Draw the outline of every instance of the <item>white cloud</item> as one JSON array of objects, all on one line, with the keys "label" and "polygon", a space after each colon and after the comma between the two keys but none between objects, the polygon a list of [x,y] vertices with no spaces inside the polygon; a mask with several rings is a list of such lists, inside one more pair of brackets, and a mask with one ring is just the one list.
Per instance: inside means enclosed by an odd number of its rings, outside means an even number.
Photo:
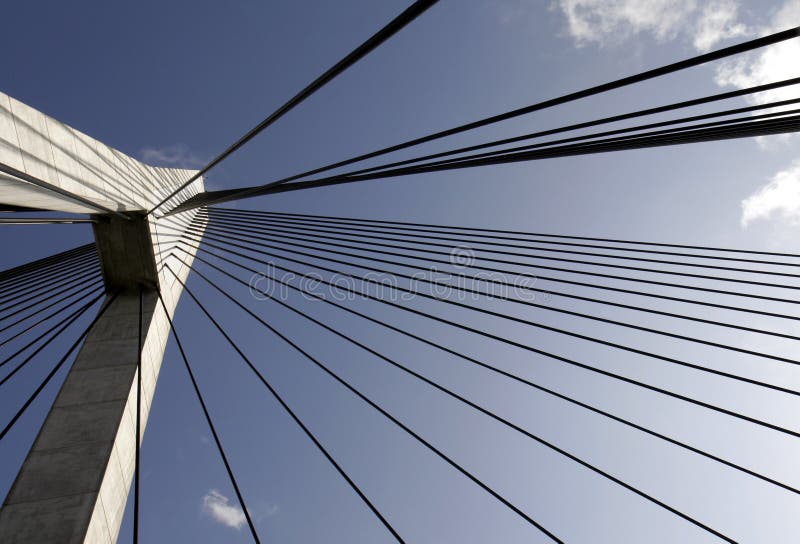
[{"label": "white cloud", "polygon": [[566,17],[570,34],[580,45],[592,42],[604,45],[611,41],[617,41],[638,33],[647,32],[651,33],[658,39],[663,40],[674,37],[681,22],[685,20],[688,14],[696,9],[695,0],[559,0],[558,4]]},{"label": "white cloud", "polygon": [[[739,19],[739,0],[714,0],[703,2],[695,0],[557,0],[554,4],[564,13],[570,34],[579,46],[594,42],[601,46],[621,41],[634,35],[649,34],[661,41],[681,37],[690,39],[695,48],[701,51],[708,51],[724,40],[739,37],[751,37],[770,34],[800,25],[800,0],[788,0],[772,15],[768,24],[745,24]],[[800,76],[800,40],[792,39],[760,49],[756,52],[720,63],[714,81],[721,87],[743,88]],[[750,99],[751,103],[761,104],[795,97],[799,89],[795,86],[754,94]]]},{"label": "white cloud", "polygon": [[[717,69],[715,82],[723,87],[746,88],[800,76],[800,40],[792,39],[761,49],[756,53],[722,63]],[[770,25],[758,30],[758,34],[765,35],[800,25],[800,0],[788,0],[774,16]],[[751,95],[746,98],[752,104],[762,104],[796,98],[800,88],[794,85]],[[783,142],[788,141],[790,134],[756,138],[760,145],[767,146],[769,142]],[[772,109],[772,111],[796,108],[795,104]]]},{"label": "white cloud", "polygon": [[279,507],[277,504],[264,502],[259,502],[256,507],[252,509],[248,508],[248,511],[258,524],[266,518],[274,516],[279,512]]},{"label": "white cloud", "polygon": [[[697,50],[708,51],[725,39],[767,35],[800,25],[800,0],[787,0],[774,12],[766,12],[763,20],[744,23],[739,19],[739,0],[713,0],[705,2],[698,0],[554,0],[553,5],[563,12],[566,18],[569,32],[579,46],[593,43],[603,46],[640,34],[649,34],[659,41],[677,38],[689,39]],[[745,88],[800,76],[800,39],[791,39],[722,63],[716,69],[714,80],[719,87]],[[741,224],[745,227],[757,220],[778,220],[800,228],[800,159],[787,169],[778,173],[765,185],[742,201]],[[748,96],[747,100],[752,104],[764,104],[798,97],[800,86],[793,86]],[[790,139],[790,134],[756,138],[763,147],[769,142],[784,142]],[[797,108],[796,104],[777,109]]]},{"label": "white cloud", "polygon": [[246,518],[243,511],[240,507],[231,505],[228,497],[222,495],[219,491],[212,489],[202,498],[202,506],[203,512],[210,516],[214,520],[233,529],[240,529],[246,522]]},{"label": "white cloud", "polygon": [[[744,58],[723,63],[717,71],[716,82],[722,86],[731,86],[739,88],[753,86],[789,78],[800,76],[800,41],[793,39],[770,46]],[[771,24],[757,32],[764,35],[800,25],[800,0],[788,0],[774,16]],[[760,93],[752,98],[755,103],[764,103],[796,96],[797,86]]]},{"label": "white cloud", "polygon": [[145,148],[140,151],[139,155],[141,160],[148,165],[178,168],[197,169],[205,165],[207,161],[198,155],[194,153],[185,144],[177,144],[160,148]]},{"label": "white cloud", "polygon": [[690,39],[697,50],[706,51],[724,39],[750,34],[748,28],[738,21],[738,3],[734,0],[713,0],[709,2],[699,2],[695,0],[558,0],[555,4],[566,15],[569,33],[580,46],[594,42],[602,46],[619,42],[634,35],[649,34],[660,41],[682,37]]},{"label": "white cloud", "polygon": [[[745,24],[739,18],[739,0],[711,0],[703,3],[698,0],[557,0],[554,4],[564,13],[570,34],[579,46],[594,43],[603,46],[619,42],[634,35],[648,34],[661,41],[678,38],[688,39],[698,51],[708,51],[723,41],[736,37],[749,38],[773,33],[800,25],[800,0],[787,0],[772,16],[764,15],[767,22]],[[721,87],[741,89],[800,76],[800,40],[794,38],[721,63],[717,67],[714,80]],[[762,104],[796,98],[799,86],[791,86],[751,95],[746,98],[750,104]],[[788,141],[790,134],[755,138],[761,146]],[[796,104],[775,109],[797,108]]]},{"label": "white cloud", "polygon": [[748,27],[738,21],[738,4],[732,0],[718,0],[705,4],[694,28],[693,45],[700,51],[709,51],[721,41],[732,38],[749,35],[751,32]]},{"label": "white cloud", "polygon": [[742,226],[747,227],[751,222],[761,219],[781,219],[795,226],[800,225],[800,160],[796,160],[788,169],[779,172],[765,185],[760,188],[754,193],[742,201],[742,213],[741,220]]}]

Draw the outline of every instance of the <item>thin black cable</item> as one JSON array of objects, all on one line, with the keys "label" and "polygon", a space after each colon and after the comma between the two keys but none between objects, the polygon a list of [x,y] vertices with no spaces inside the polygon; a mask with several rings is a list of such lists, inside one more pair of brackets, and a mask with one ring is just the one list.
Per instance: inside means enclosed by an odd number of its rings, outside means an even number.
[{"label": "thin black cable", "polygon": [[[34,341],[37,341],[50,333],[50,337],[39,346],[10,372],[0,380],[0,387],[8,381],[21,369],[29,363],[33,358],[58,337],[90,307],[102,297],[102,294],[98,295],[88,303],[68,315],[55,325],[59,328],[49,329],[41,336]],[[0,363],[3,365],[10,361],[13,356]],[[33,344],[33,342],[26,347],[26,348]],[[17,354],[22,351],[21,349]]]},{"label": "thin black cable", "polygon": [[[394,303],[361,291],[356,291],[344,285],[333,284],[322,279],[314,279],[335,289],[343,289],[347,291],[420,316],[426,317],[438,322],[442,323],[533,353],[595,373],[671,397],[692,404],[798,438],[800,438],[800,432],[789,429],[702,401],[604,370],[521,343],[495,335],[491,333]],[[280,266],[271,261],[266,261],[205,241],[205,245],[216,248],[231,254],[248,259],[261,264],[292,273],[299,274],[297,271]],[[203,247],[185,244],[194,249],[207,252],[216,257],[225,259]],[[283,257],[286,260],[299,261]],[[257,250],[249,250],[257,253]]]},{"label": "thin black cable", "polygon": [[275,111],[231,145],[220,154],[146,213],[150,214],[186,187],[213,168],[291,110],[357,62],[405,27],[435,4],[439,0],[416,0],[413,4],[364,42],[295,95]]},{"label": "thin black cable", "polygon": [[0,442],[5,436],[30,405],[47,385],[53,377],[68,359],[72,352],[77,348],[111,303],[116,298],[117,294],[113,294],[110,299],[101,309],[97,315],[54,367],[44,380],[27,400],[5,427],[0,432]]},{"label": "thin black cable", "polygon": [[95,251],[94,245],[86,245],[50,257],[27,263],[11,269],[7,269],[0,280],[0,288],[6,289],[9,285],[14,285],[18,283],[32,280],[42,275],[49,274],[49,270],[62,265],[67,262],[81,259],[87,255]]},{"label": "thin black cable", "polygon": [[56,271],[52,277],[43,278],[38,281],[21,286],[14,290],[4,293],[6,295],[0,299],[0,305],[5,305],[11,302],[16,301],[38,291],[44,291],[59,285],[69,280],[93,270],[93,269],[100,270],[95,259],[91,259],[84,262],[71,264],[60,270]]},{"label": "thin black cable", "polygon": [[[538,137],[621,120],[673,109],[751,93],[800,83],[800,77],[771,84],[737,91],[703,98],[665,107],[651,109],[558,128],[456,149],[412,158],[348,172],[339,176],[350,176],[366,174],[434,159]],[[593,133],[552,141],[493,151],[471,156],[476,157],[498,156],[514,151],[530,150],[557,144],[583,141],[610,135],[621,134],[659,127],[679,124],[794,104],[800,102],[800,98],[727,110],[606,131],[598,133]],[[771,117],[784,116],[799,110],[790,110],[696,125],[687,128],[713,127]],[[462,157],[434,163],[428,163],[422,166],[459,162]],[[207,206],[230,199],[222,198],[204,202]],[[274,183],[274,185],[282,184],[300,176],[293,176]],[[674,129],[679,132],[688,128]],[[664,133],[672,131],[660,131],[657,133]],[[243,194],[241,198],[249,195]]]},{"label": "thin black cable", "polygon": [[774,120],[766,120],[743,123],[736,127],[687,130],[677,133],[673,130],[641,134],[637,137],[611,138],[590,143],[562,145],[550,148],[495,155],[481,158],[467,157],[423,165],[403,167],[358,175],[346,173],[265,188],[257,187],[225,190],[201,193],[171,211],[177,213],[207,205],[284,192],[334,186],[351,183],[477,167],[612,152],[727,140],[796,132],[800,130],[800,115]]},{"label": "thin black cable", "polygon": [[72,218],[66,217],[58,218],[40,217],[38,218],[27,217],[23,218],[0,218],[0,225],[35,225],[58,224],[74,224],[97,223],[97,219],[85,218]]},{"label": "thin black cable", "polygon": [[[441,247],[453,249],[453,244],[431,242],[402,238],[382,236],[373,232],[373,234],[349,234],[350,226],[344,229],[318,228],[307,223],[293,224],[289,227],[283,225],[269,226],[273,221],[254,220],[233,214],[222,215],[212,212],[203,215],[221,221],[234,222],[231,217],[240,225],[256,225],[259,229],[285,233],[296,233],[297,230],[318,233],[336,234],[338,236],[319,236],[323,238],[340,239],[344,241],[359,241],[348,238],[342,238],[342,235],[358,237]],[[704,264],[660,259],[655,259],[611,254],[549,248],[526,248],[535,251],[549,252],[642,262],[718,270],[732,272],[771,275],[794,278],[800,278],[800,274],[767,270]],[[470,247],[470,250],[497,254],[536,259],[541,257],[540,255],[488,248]],[[421,236],[427,238],[463,242],[463,239],[433,236]],[[492,244],[499,246],[506,246],[511,244]],[[358,231],[365,231],[365,229],[351,229]],[[794,266],[800,266],[799,262]]]},{"label": "thin black cable", "polygon": [[[414,294],[449,304],[545,330],[641,355],[729,378],[772,389],[793,395],[800,395],[800,391],[781,387],[665,356],[617,343],[604,340],[575,332],[496,312],[450,300],[444,297],[417,292],[412,290]],[[447,283],[447,287],[460,291],[572,316],[700,344],[794,365],[800,365],[800,361],[784,357],[764,353],[661,330],[592,315],[515,298],[495,293],[488,294],[478,290]],[[427,283],[435,287],[443,285],[439,282],[415,275],[403,274],[369,266],[282,248],[233,236],[221,234],[227,238],[231,238],[251,244],[364,269],[409,280],[412,285],[419,282]],[[340,254],[413,268],[413,266],[386,260],[352,254],[297,244],[301,246],[326,252]],[[361,281],[371,281],[359,276],[315,265],[319,268],[327,270]],[[255,250],[236,244],[231,244],[244,249]],[[269,255],[287,258],[266,252]],[[276,242],[282,244],[289,242]],[[394,289],[400,287],[390,286]]]},{"label": "thin black cable", "polygon": [[[14,359],[20,354],[53,332],[53,328],[51,327],[43,331],[36,337],[31,340],[26,344],[0,362],[0,369]],[[59,326],[69,319],[72,314],[70,314],[57,323],[56,326]],[[75,301],[67,308],[74,306],[79,301]]]},{"label": "thin black cable", "polygon": [[[714,322],[710,320],[708,320],[710,324],[727,325],[729,324],[724,324],[716,322]],[[760,332],[763,330],[759,329],[755,329],[752,331],[749,332]],[[759,353],[758,352],[758,356],[760,356],[763,354]],[[635,309],[639,307],[631,307]],[[243,248],[245,247],[243,246],[238,246]],[[251,248],[244,248],[249,250]],[[316,255],[315,257],[317,257]],[[307,262],[306,264],[308,264]],[[758,383],[760,383],[759,381]],[[791,391],[790,389],[789,391]],[[679,314],[678,315],[679,317]]]},{"label": "thin black cable", "polygon": [[[29,308],[31,303],[39,299],[46,298],[34,304],[41,304],[54,295],[48,290],[60,287],[67,289],[78,284],[83,280],[100,274],[100,269],[96,267],[89,267],[86,271],[74,278],[68,278],[57,281],[47,286],[46,290],[42,289],[31,293],[27,293],[25,298],[14,302],[0,309],[0,312],[5,314],[0,320],[15,315],[19,312],[21,305],[29,304],[23,308]],[[9,315],[4,313],[16,308],[16,310]],[[54,294],[60,294],[64,290],[58,290]]]},{"label": "thin black cable", "polygon": [[44,288],[49,285],[58,280],[69,276],[73,276],[78,272],[87,270],[93,267],[99,268],[99,261],[96,255],[89,255],[87,258],[72,262],[66,263],[47,272],[48,273],[37,278],[33,278],[2,288],[3,297],[0,303],[6,304],[40,288]]},{"label": "thin black cable", "polygon": [[97,256],[93,247],[88,250],[66,257],[59,261],[50,262],[38,267],[8,278],[0,284],[0,288],[5,292],[10,289],[36,281],[44,277],[51,277],[54,272],[59,270],[66,265],[80,261],[84,261],[92,255]]},{"label": "thin black cable", "polygon": [[[28,305],[17,309],[9,314],[5,315],[0,315],[0,322],[4,321],[23,313],[30,309],[35,307],[45,302],[45,300],[36,300]],[[49,296],[47,300],[69,291],[72,291],[80,287],[80,284],[76,285],[69,285],[64,288],[48,294]],[[96,273],[96,277],[100,278],[101,274],[98,270]],[[35,312],[38,313],[40,309]]]},{"label": "thin black cable", "polygon": [[[2,333],[18,324],[38,315],[48,309],[59,304],[81,292],[91,287],[95,290],[102,287],[101,283],[102,279],[98,278],[90,283],[87,279],[79,285],[81,289],[75,293],[60,298],[40,309],[35,313],[27,315],[12,323],[4,327],[0,328],[0,333]],[[0,342],[0,347],[13,340],[23,334],[27,332],[61,312],[66,308],[78,301],[76,300],[38,320],[37,321]],[[78,300],[84,297],[87,293],[78,298]]]},{"label": "thin black cable", "polygon": [[[583,408],[697,454],[796,494],[800,495],[800,490],[789,485],[726,460],[705,451],[652,430],[536,383],[444,346],[439,342],[432,341],[353,309],[328,299],[323,295],[298,287],[276,277],[265,275],[268,279],[301,293],[305,296],[311,296],[320,301],[398,333],[493,372],[575,405]],[[192,257],[247,287],[256,289],[267,298],[274,298],[271,294],[248,283],[199,255],[196,254]],[[218,257],[248,272],[255,274],[263,274],[257,270],[221,257]],[[190,255],[187,249],[181,248],[184,253]]]},{"label": "thin black cable", "polygon": [[408,141],[309,171],[291,177],[254,187],[240,190],[238,198],[254,196],[256,192],[272,189],[287,182],[334,169],[354,163],[463,132],[583,98],[599,94],[706,63],[749,51],[797,37],[800,33],[800,26],[788,30],[673,63],[610,82],[513,110]]},{"label": "thin black cable", "polygon": [[[763,119],[792,120],[791,114],[797,114],[800,110],[795,109],[703,123],[681,126],[638,134],[632,133],[660,127],[683,124],[718,116],[718,114],[707,114],[645,124],[586,134],[496,150],[460,157],[428,162],[422,162],[427,159],[419,157],[400,162],[405,165],[414,164],[422,168],[450,164],[457,164],[468,159],[479,159],[508,156],[515,152],[529,151],[546,148],[556,149],[560,145],[582,142],[586,145],[614,142],[634,142],[640,138],[659,135],[679,135],[700,129],[727,128],[729,132],[737,131],[742,128],[754,125],[753,121]],[[344,175],[351,176],[371,173],[395,167],[398,163],[389,163],[359,170],[348,172]],[[620,137],[601,139],[602,137],[625,135]]]},{"label": "thin black cable", "polygon": [[[544,330],[640,355],[703,372],[800,397],[800,391],[753,379],[652,352],[568,330],[450,300],[444,297],[436,296],[402,288],[392,285],[391,288],[488,315],[505,319]],[[479,291],[446,284],[453,289],[518,303],[551,311],[660,335],[742,353],[793,365],[800,365],[800,361],[692,337],[581,313],[534,303],[494,294],[488,295]],[[356,265],[339,260],[288,250],[284,250],[315,258],[361,268],[408,279],[412,285],[416,282],[430,283],[435,287],[442,284],[413,275],[405,275],[362,265]],[[366,278],[297,260],[281,256],[268,252],[262,252],[236,244],[230,244],[240,248],[265,254],[311,266],[350,277],[358,281],[364,281],[375,284],[381,283]]]},{"label": "thin black cable", "polygon": [[[545,136],[619,121],[632,118],[729,98],[800,83],[800,78],[794,78],[771,84],[743,89],[679,103],[605,118],[556,128],[459,148],[412,158],[358,170],[353,173],[366,173],[389,167],[403,166],[429,160],[445,157]],[[791,105],[800,102],[800,98],[725,110],[620,129],[606,133],[608,134],[621,133],[683,123]],[[595,133],[591,135],[584,135],[561,141],[578,141],[599,136]],[[767,115],[774,116],[785,114],[782,112],[776,112]]]},{"label": "thin black cable", "polygon": [[[754,107],[749,107],[691,116],[597,132],[592,132],[570,137],[489,151],[462,157],[455,157],[426,162],[436,157],[447,157],[459,152],[453,151],[417,157],[378,165],[347,172],[343,175],[351,177],[357,175],[368,174],[401,166],[416,165],[420,167],[448,164],[455,164],[465,159],[474,159],[504,156],[517,151],[527,151],[544,148],[553,148],[558,145],[584,142],[591,144],[600,142],[599,138],[620,135],[628,135],[624,137],[604,140],[608,142],[627,141],[647,135],[672,134],[680,134],[693,129],[723,127],[730,125],[732,129],[746,126],[759,119],[782,118],[798,113],[797,109],[780,111],[690,125],[688,123],[750,111]],[[639,134],[629,134],[659,127],[672,127],[668,129]],[[473,147],[481,148],[494,145],[493,143]],[[800,99],[793,99],[789,103],[798,103]],[[757,109],[764,109],[768,105],[759,105]],[[524,137],[516,137],[511,140],[528,139]]]},{"label": "thin black cable", "polygon": [[213,422],[196,380],[172,319],[170,316],[165,303],[159,290],[157,294],[163,308],[173,336],[180,353],[196,396],[200,405],[232,485],[251,532],[251,534],[256,544],[260,544],[260,540],[258,536],[248,508],[245,502]]},{"label": "thin black cable", "polygon": [[394,537],[399,542],[403,543],[404,541],[382,514],[372,503],[338,463],[328,452],[306,425],[299,418],[269,382],[219,324],[167,263],[165,266],[181,284],[185,290],[216,328],[223,336],[286,412],[308,437],[342,477]]},{"label": "thin black cable", "polygon": [[[191,213],[191,221],[187,217],[179,216],[173,216],[169,218],[162,217],[157,226],[156,231],[156,235],[159,240],[160,249],[156,256],[157,272],[161,273],[166,262],[173,252],[179,236],[169,231],[181,232],[189,225],[195,222],[196,213]],[[176,227],[171,223],[177,223],[179,227]],[[161,238],[167,238],[167,241],[161,241]],[[163,232],[165,227],[168,232]],[[162,229],[160,232],[158,228]]]},{"label": "thin black cable", "polygon": [[[266,224],[278,223],[284,225],[310,224],[332,229],[342,228],[347,231],[372,233],[393,232],[399,236],[438,239],[456,241],[463,244],[476,244],[523,249],[546,250],[537,246],[532,246],[500,242],[495,239],[522,241],[530,243],[620,251],[647,254],[654,254],[703,259],[742,262],[775,266],[800,267],[800,262],[777,261],[695,253],[690,253],[634,248],[597,244],[554,241],[538,239],[523,240],[518,237],[508,237],[497,235],[465,234],[461,235],[482,239],[443,237],[432,235],[452,235],[457,233],[427,228],[419,228],[364,224],[351,221],[336,222],[313,216],[302,219],[285,217],[286,214],[215,207],[197,209],[199,213],[226,215],[247,218],[251,221]],[[795,255],[797,259],[800,255]]]},{"label": "thin black cable", "polygon": [[[159,231],[159,226],[165,224],[174,229],[176,224],[180,227],[184,227],[191,222],[188,218],[179,216],[173,216],[169,218],[164,218],[155,224],[154,235],[158,243],[159,249],[155,254],[155,259],[157,266],[157,271],[159,275],[163,267],[163,263],[171,254],[174,248],[175,240],[176,236],[169,232]],[[191,214],[193,218],[195,214]]]},{"label": "thin black cable", "polygon": [[[519,147],[514,152],[505,150],[471,155],[454,159],[430,162],[415,166],[405,167],[362,175],[351,173],[341,174],[335,184],[353,181],[357,181],[448,170],[535,160],[576,156],[589,154],[706,142],[793,132],[798,130],[800,116],[790,115],[776,119],[756,120],[757,116],[745,118],[732,125],[725,121],[692,126],[652,131],[639,134],[606,138],[585,142],[557,145],[539,149],[552,143],[550,142]],[[297,183],[297,185],[328,186],[327,180],[317,180],[325,182],[321,185],[313,181]]]},{"label": "thin black cable", "polygon": [[135,432],[135,466],[133,520],[133,543],[138,544],[139,536],[140,471],[141,428],[141,407],[142,385],[142,348],[143,336],[142,332],[143,324],[143,290],[140,284],[138,292],[138,332],[137,355],[137,382]]},{"label": "thin black cable", "polygon": [[[629,132],[628,128],[622,129],[505,149],[475,154],[457,158],[430,162],[414,166],[398,168],[384,171],[386,177],[470,167],[598,153],[723,140],[798,131],[798,115],[787,115],[797,110],[789,112],[780,112],[748,117],[652,131],[635,134],[583,141],[601,136]],[[374,179],[373,175],[383,172],[371,172],[363,176],[349,172],[341,175],[351,179]]]},{"label": "thin black cable", "polygon": [[[518,272],[512,272],[516,276],[529,279],[547,281],[619,293],[663,300],[751,314],[783,319],[800,321],[800,317],[784,314],[754,309],[666,295],[644,291],[640,291],[572,280],[550,276],[534,275]],[[572,273],[594,275],[598,277],[628,281],[640,281],[626,277],[593,273],[582,271],[575,271],[570,269],[537,265],[536,268]],[[472,264],[471,268],[503,273],[511,272]],[[739,295],[739,293],[719,290],[710,290],[716,294]],[[662,282],[654,282],[642,280],[646,283],[674,287],[675,285]],[[560,296],[561,292],[542,290],[546,293]],[[691,286],[680,285],[681,288],[696,289]],[[698,288],[701,292],[705,288]],[[416,258],[409,255],[408,258]]]},{"label": "thin black cable", "polygon": [[[718,289],[693,285],[679,284],[628,276],[622,276],[572,269],[533,264],[526,264],[526,268],[554,270],[568,273],[633,282],[719,294],[722,294],[789,304],[800,304],[800,300],[783,298],[757,294]],[[764,283],[744,280],[738,280],[693,274],[654,270],[651,272],[673,275],[695,277],[702,279],[728,281],[745,284],[759,284]],[[578,264],[593,265],[597,263],[559,258],[547,257],[541,259],[574,262]],[[519,266],[519,262],[483,257],[482,260]],[[777,285],[766,283],[762,287],[784,287],[790,289],[800,289],[800,287]],[[619,265],[604,264],[607,267],[636,270],[636,267],[631,267]],[[299,245],[289,242],[285,242],[285,245]],[[522,277],[527,277],[521,273],[514,273]],[[649,268],[642,271],[651,271]],[[187,227],[191,229],[197,227]]]},{"label": "thin black cable", "polygon": [[6,304],[13,301],[30,294],[34,291],[41,289],[45,289],[62,280],[93,268],[101,269],[98,265],[99,261],[96,255],[87,255],[85,258],[78,260],[66,263],[50,270],[47,273],[35,278],[31,278],[2,288],[2,298],[0,298],[0,304]]},{"label": "thin black cable", "polygon": [[[513,430],[529,438],[555,452],[566,457],[582,466],[678,516],[704,530],[724,540],[732,542],[729,538],[692,517],[663,502],[569,452],[479,405],[469,400],[465,397],[433,381],[358,341],[344,334],[301,311],[275,298],[269,297],[275,302],[345,340],[352,343],[362,349],[395,367],[420,380],[448,396],[461,402]],[[239,302],[198,270],[180,259],[190,268],[219,292],[264,325],[267,323]],[[345,380],[337,380],[343,384]]]},{"label": "thin black cable", "polygon": [[54,262],[59,263],[73,255],[90,250],[96,244],[90,243],[74,248],[14,267],[0,271],[0,285],[13,278],[18,278],[25,275],[43,268]]},{"label": "thin black cable", "polygon": [[7,174],[42,188],[48,191],[56,193],[71,200],[75,201],[96,211],[97,212],[110,214],[124,219],[129,220],[128,216],[115,210],[103,206],[91,200],[68,191],[55,184],[48,182],[24,172],[4,163],[0,163],[0,172]]},{"label": "thin black cable", "polygon": [[[424,227],[462,231],[475,231],[489,233],[514,235],[515,237],[506,239],[517,240],[519,236],[532,236],[547,237],[559,239],[569,239],[584,240],[625,244],[702,250],[735,253],[754,254],[800,258],[800,254],[774,252],[705,246],[638,241],[545,233],[471,227],[383,220],[358,218],[352,217],[304,214],[280,212],[265,212],[253,210],[236,210],[237,212],[258,214],[265,213],[273,215],[309,218],[321,218],[328,219],[332,222],[353,222],[383,225],[394,225]],[[235,210],[232,208],[213,207],[209,209],[220,210]],[[497,236],[487,236],[493,238]]]},{"label": "thin black cable", "polygon": [[796,132],[800,129],[800,115],[777,120],[766,120],[743,123],[738,127],[687,130],[680,134],[669,133],[663,134],[658,131],[643,134],[635,138],[611,138],[587,144],[564,145],[542,150],[521,151],[497,156],[479,158],[467,157],[438,164],[404,167],[357,175],[348,173],[333,175],[328,177],[266,187],[262,186],[202,193],[172,211],[184,211],[205,205],[291,191],[334,186],[343,184],[467,168],[576,156],[591,154],[717,141]]},{"label": "thin black cable", "polygon": [[[800,336],[793,335],[770,330],[751,327],[671,312],[578,295],[560,291],[556,291],[521,285],[492,278],[484,278],[477,276],[442,270],[450,276],[456,278],[483,282],[538,293],[562,297],[647,313],[729,328],[793,340],[800,340]],[[325,242],[313,239],[314,243],[348,248],[371,253],[384,254],[423,261],[427,263],[436,263],[452,265],[450,261],[375,249],[371,247],[365,248],[344,244]],[[511,271],[485,268],[471,263],[468,267],[504,274],[519,275]],[[404,267],[415,268],[406,263],[363,257],[368,260],[375,260]],[[415,251],[438,254],[447,253],[414,248]],[[331,238],[327,236],[317,236],[317,238]],[[288,236],[293,239],[306,239]],[[323,248],[319,251],[328,251]],[[204,228],[212,228],[208,225]]]},{"label": "thin black cable", "polygon": [[[528,515],[465,469],[422,437],[352,386],[287,337],[244,307],[234,299],[230,299],[255,318],[273,333],[357,396],[439,457],[490,494],[526,521],[538,529],[554,541],[563,544],[563,542]],[[210,319],[213,319],[209,313],[169,266],[165,266],[181,283],[186,291]],[[218,330],[223,330],[217,324]],[[232,340],[226,335],[232,345]],[[227,295],[223,290],[223,294]]]}]

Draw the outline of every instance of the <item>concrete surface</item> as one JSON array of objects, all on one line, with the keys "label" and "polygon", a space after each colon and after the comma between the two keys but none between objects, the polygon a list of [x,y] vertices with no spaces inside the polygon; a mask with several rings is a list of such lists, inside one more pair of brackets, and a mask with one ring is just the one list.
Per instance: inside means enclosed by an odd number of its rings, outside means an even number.
[{"label": "concrete surface", "polygon": [[[144,431],[170,328],[154,289],[158,285],[171,315],[181,295],[181,284],[163,266],[168,263],[183,281],[190,270],[173,254],[180,232],[194,217],[194,211],[160,219],[140,214],[132,221],[117,219],[93,226],[108,290],[125,289],[88,334],[0,512],[0,544],[115,543],[134,472],[139,284],[146,284],[143,319],[141,416]],[[195,172],[146,165],[0,92],[0,163],[114,210],[141,212],[150,208]],[[94,209],[11,176],[0,174],[0,204],[81,213],[94,213]],[[176,203],[204,190],[202,177],[179,194]],[[175,251],[191,264],[192,257]]]}]

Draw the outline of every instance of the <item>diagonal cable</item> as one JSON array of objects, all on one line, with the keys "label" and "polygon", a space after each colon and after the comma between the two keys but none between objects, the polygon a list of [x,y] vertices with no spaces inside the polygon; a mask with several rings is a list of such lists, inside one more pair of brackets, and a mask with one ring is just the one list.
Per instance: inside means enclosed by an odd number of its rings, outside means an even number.
[{"label": "diagonal cable", "polygon": [[[280,284],[314,299],[403,335],[492,372],[585,409],[689,451],[697,454],[793,493],[800,495],[800,489],[796,488],[700,449],[588,404],[496,367],[460,352],[446,347],[440,342],[430,340],[410,332],[406,329],[394,326],[383,320],[378,319],[328,299],[323,295],[294,285],[273,275],[266,275],[267,279]],[[248,288],[257,290],[259,294],[268,298],[274,298],[270,293],[248,283],[199,255],[193,255],[194,258]],[[253,274],[264,274],[257,270],[236,262],[217,256],[217,257]],[[189,256],[188,250],[182,249]]]},{"label": "diagonal cable", "polygon": [[234,490],[247,522],[252,536],[256,544],[260,544],[260,540],[248,509],[223,447],[215,426],[213,422],[186,354],[175,327],[171,316],[170,316],[160,291],[158,291],[159,300],[163,308],[173,336],[175,340],[194,391],[202,410],[208,426],[212,434],[214,441]]},{"label": "diagonal cable", "polygon": [[275,111],[231,145],[209,163],[194,174],[185,182],[154,206],[148,213],[149,214],[160,207],[193,182],[198,179],[302,102],[390,38],[435,4],[439,0],[416,0],[412,5],[363,43],[308,85]]},{"label": "diagonal cable", "polygon": [[[578,368],[651,391],[716,412],[791,436],[800,438],[800,432],[709,403],[612,372],[608,371],[519,342],[507,338],[402,305],[383,298],[371,295],[361,290],[352,289],[345,285],[333,284],[315,277],[315,279],[336,289],[342,289],[353,294],[391,306],[480,336]],[[302,274],[297,271],[278,265],[271,261],[267,261],[226,248],[206,241],[204,245],[265,265],[294,274]],[[218,258],[224,258],[202,246],[194,246],[187,244],[191,248],[206,252]],[[297,262],[296,260],[283,257],[287,260]],[[249,250],[258,253],[258,250]]]},{"label": "diagonal cable", "polygon": [[113,294],[81,335],[76,340],[50,372],[7,424],[0,433],[0,442],[2,440],[41,392],[64,364],[68,360],[70,356],[80,344],[117,296],[117,294]]},{"label": "diagonal cable", "polygon": [[172,269],[167,263],[165,267],[181,284],[186,293],[192,298],[204,314],[232,347],[281,406],[332,465],[336,470],[399,543],[405,542],[396,531],[350,477],[319,441],[306,425],[299,418],[269,382],[225,331],[218,322]]}]

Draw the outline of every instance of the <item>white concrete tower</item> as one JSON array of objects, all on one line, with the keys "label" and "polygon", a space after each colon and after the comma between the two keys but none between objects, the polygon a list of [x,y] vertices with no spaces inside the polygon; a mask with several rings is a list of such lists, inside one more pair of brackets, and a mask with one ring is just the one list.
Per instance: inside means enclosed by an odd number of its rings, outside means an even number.
[{"label": "white concrete tower", "polygon": [[[168,322],[155,290],[159,287],[171,315],[181,294],[181,285],[167,269],[166,264],[184,280],[189,271],[176,254],[191,263],[192,257],[176,249],[177,237],[194,216],[194,210],[161,219],[142,215],[196,172],[190,170],[153,167],[140,162],[0,92],[0,205],[42,210],[96,214],[104,219],[93,226],[108,293],[121,292],[89,333],[0,511],[0,543],[77,543],[115,543],[134,471],[139,314],[139,285],[145,285],[142,344],[142,432],[147,419],[169,331]],[[201,177],[176,196],[171,206],[204,190]]]}]

